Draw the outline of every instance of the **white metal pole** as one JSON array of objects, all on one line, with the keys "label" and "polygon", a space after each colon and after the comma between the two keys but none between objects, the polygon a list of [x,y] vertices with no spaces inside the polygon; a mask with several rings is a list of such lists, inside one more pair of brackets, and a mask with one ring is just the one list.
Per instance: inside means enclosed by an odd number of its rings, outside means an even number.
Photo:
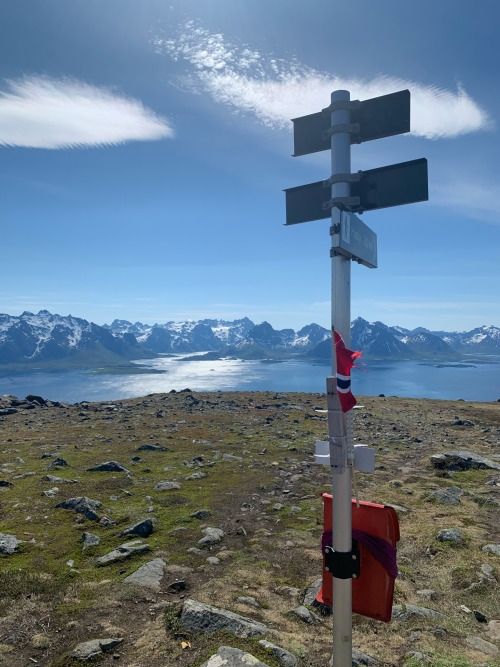
[{"label": "white metal pole", "polygon": [[[352,449],[352,415],[347,413],[347,446],[345,450],[345,461],[340,472],[336,471],[332,476],[332,525],[333,537],[332,546],[335,552],[352,552],[352,540],[351,471],[348,465],[348,454]],[[352,578],[342,579],[333,577],[333,667],[352,667]],[[350,259],[338,254],[332,257],[332,305],[331,318],[333,328],[341,334],[347,348],[350,343]],[[331,168],[332,176],[339,174],[350,174],[351,168],[350,133],[346,132],[333,132],[331,139]],[[348,124],[350,120],[350,110],[333,110],[331,114],[331,125]],[[332,197],[350,197],[350,184],[342,182],[332,184]],[[338,90],[332,93],[330,102],[350,102],[350,91]],[[332,210],[332,226],[340,225],[341,210],[335,206]],[[332,365],[332,375],[336,374],[336,360],[333,354]]]}]

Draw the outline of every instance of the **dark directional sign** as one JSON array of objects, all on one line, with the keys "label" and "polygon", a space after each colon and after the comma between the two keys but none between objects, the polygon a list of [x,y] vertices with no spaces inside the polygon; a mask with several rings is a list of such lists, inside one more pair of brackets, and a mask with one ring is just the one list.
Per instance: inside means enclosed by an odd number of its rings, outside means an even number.
[{"label": "dark directional sign", "polygon": [[428,199],[428,178],[427,159],[422,158],[415,160],[378,168],[362,172],[362,177],[359,182],[351,184],[351,196],[360,198],[359,208],[354,209],[360,212],[429,200]]},{"label": "dark directional sign", "polygon": [[[357,198],[357,201],[346,206],[340,205],[354,212],[360,212],[428,200],[428,177],[427,162],[425,158],[360,172],[360,180],[351,184],[351,198]],[[331,206],[326,205],[330,198],[331,187],[324,185],[324,180],[313,183],[285,190],[286,196],[286,224],[289,225],[331,217]]]},{"label": "dark directional sign", "polygon": [[323,180],[316,182],[292,188],[285,189],[286,199],[286,225],[289,225],[322,219],[331,217],[331,210],[323,208],[323,204],[330,199],[331,187],[323,187]]},{"label": "dark directional sign", "polygon": [[[351,143],[359,143],[408,132],[410,131],[410,90],[405,90],[374,98],[360,102],[352,102],[353,107],[350,112],[350,123],[356,126],[351,133]],[[324,111],[294,119],[294,157],[330,149],[331,141],[328,131],[331,126],[331,115],[330,110]]]}]

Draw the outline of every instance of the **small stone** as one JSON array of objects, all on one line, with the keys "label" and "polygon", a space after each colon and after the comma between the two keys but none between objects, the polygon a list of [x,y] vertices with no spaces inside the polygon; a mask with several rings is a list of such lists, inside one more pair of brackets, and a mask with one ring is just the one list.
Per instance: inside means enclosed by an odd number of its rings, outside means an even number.
[{"label": "small stone", "polygon": [[259,640],[259,644],[268,652],[277,658],[280,667],[295,667],[299,664],[297,658],[293,654],[278,646],[277,646],[266,640]]},{"label": "small stone", "polygon": [[177,490],[181,488],[181,487],[180,483],[169,481],[161,481],[155,485],[155,490],[162,491]]},{"label": "small stone", "polygon": [[491,656],[496,656],[500,653],[500,649],[495,645],[479,637],[472,636],[468,636],[465,641],[468,645],[474,649]]},{"label": "small stone", "polygon": [[125,536],[126,535],[133,534],[137,535],[141,537],[148,537],[153,531],[153,519],[145,519],[127,528],[122,531],[121,535]]},{"label": "small stone", "polygon": [[242,457],[230,454],[223,454],[222,457],[223,460],[230,461],[243,461],[243,459]]},{"label": "small stone", "polygon": [[459,529],[452,528],[450,529],[444,529],[440,531],[437,535],[437,540],[441,542],[447,542],[458,545],[464,543],[465,539],[464,533]]},{"label": "small stone", "polygon": [[216,528],[208,527],[202,530],[205,536],[198,541],[198,546],[204,547],[212,545],[217,543],[221,541],[224,536],[223,530]]},{"label": "small stone", "polygon": [[307,624],[314,624],[321,623],[322,619],[305,607],[305,606],[301,605],[295,608],[290,611],[290,614],[292,614],[302,621]]},{"label": "small stone", "polygon": [[97,558],[96,561],[98,566],[102,566],[126,559],[134,555],[146,552],[150,550],[149,544],[142,543],[138,539],[124,544],[101,557]]},{"label": "small stone", "polygon": [[68,483],[77,483],[77,480],[70,479],[66,479],[56,476],[51,475],[47,475],[42,478],[43,481],[47,481],[51,483],[61,484]]},{"label": "small stone", "polygon": [[17,547],[20,542],[15,535],[11,534],[6,534],[0,533],[0,554],[7,555],[12,555],[16,551]]},{"label": "small stone", "polygon": [[486,629],[486,633],[491,640],[496,642],[500,641],[500,620],[490,620],[487,625]]},{"label": "small stone", "polygon": [[482,564],[481,567],[481,573],[487,578],[492,578],[494,572],[493,567],[488,564]]},{"label": "small stone", "polygon": [[160,592],[160,587],[166,565],[165,561],[160,558],[156,558],[140,567],[130,575],[124,579],[124,583],[151,590],[155,592]]},{"label": "small stone", "polygon": [[221,646],[215,654],[210,657],[208,661],[204,662],[200,667],[220,667],[224,666],[231,667],[267,667],[267,665],[259,660],[249,653],[239,649],[226,646]]},{"label": "small stone", "polygon": [[167,447],[158,445],[150,444],[144,444],[140,446],[139,446],[136,451],[158,451],[165,452],[170,450]]},{"label": "small stone", "polygon": [[47,470],[52,470],[50,469],[61,467],[65,467],[69,465],[65,459],[61,458],[57,458],[48,465]]},{"label": "small stone", "polygon": [[190,515],[195,519],[204,519],[208,516],[210,516],[210,512],[207,510],[196,510],[196,512],[194,512]]},{"label": "small stone", "polygon": [[104,652],[108,652],[112,650],[124,640],[120,638],[107,638],[103,639],[96,639],[81,643],[76,646],[74,650],[70,653],[70,657],[79,660],[90,660],[93,658],[98,656]]},{"label": "small stone", "polygon": [[59,488],[58,487],[54,487],[50,489],[42,492],[42,496],[43,495],[47,497],[56,497],[59,492]]},{"label": "small stone", "polygon": [[487,552],[493,553],[494,554],[500,556],[500,544],[486,544],[482,549],[482,551]]},{"label": "small stone", "polygon": [[406,621],[413,617],[422,617],[426,618],[437,619],[441,617],[440,613],[434,610],[410,604],[405,606],[399,605],[394,605],[392,608],[392,620]]},{"label": "small stone", "polygon": [[186,476],[186,480],[198,480],[207,477],[207,474],[203,472],[200,471],[200,472],[193,473],[193,474],[187,477]]},{"label": "small stone", "polygon": [[431,498],[434,498],[443,504],[452,505],[456,505],[460,504],[460,496],[463,495],[463,491],[458,487],[453,486],[445,489],[440,489],[431,494]]},{"label": "small stone", "polygon": [[102,463],[87,469],[87,471],[108,472],[129,472],[129,470],[119,463],[115,461],[108,461],[103,463]]},{"label": "small stone", "polygon": [[[303,601],[303,605],[313,605],[320,590],[322,586],[322,579],[318,578],[313,582],[311,584],[307,589]],[[291,590],[296,590],[295,588]]]},{"label": "small stone", "polygon": [[99,521],[99,517],[95,510],[101,507],[101,502],[93,500],[87,497],[76,497],[74,498],[70,498],[56,505],[55,508],[59,508],[72,510],[83,515],[87,520]]},{"label": "small stone", "polygon": [[431,600],[435,599],[435,591],[431,589],[420,589],[422,590],[417,590],[417,595],[418,595],[425,598],[429,600]]},{"label": "small stone", "polygon": [[256,608],[260,608],[260,604],[258,603],[254,597],[248,596],[239,596],[236,600],[238,603],[248,605]]},{"label": "small stone", "polygon": [[82,550],[85,550],[90,547],[99,545],[100,541],[100,537],[94,534],[87,532],[83,532],[82,537],[83,545]]}]

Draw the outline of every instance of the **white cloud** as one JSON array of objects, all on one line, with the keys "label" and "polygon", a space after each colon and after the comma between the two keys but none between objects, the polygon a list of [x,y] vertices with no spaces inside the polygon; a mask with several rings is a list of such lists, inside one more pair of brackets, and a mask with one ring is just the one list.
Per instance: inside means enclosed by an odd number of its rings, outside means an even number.
[{"label": "white cloud", "polygon": [[92,86],[83,82],[69,79],[61,80],[33,76],[7,82],[7,90],[0,92],[0,146],[53,149],[100,146],[122,144],[129,141],[155,140],[172,137],[174,132],[167,121],[142,105],[140,101],[122,96],[107,88]]},{"label": "white cloud", "polygon": [[359,79],[347,79],[309,68],[298,62],[266,57],[246,47],[241,48],[227,42],[221,34],[212,34],[190,20],[175,39],[156,39],[154,43],[157,53],[166,53],[176,60],[185,60],[192,66],[191,83],[196,83],[198,88],[210,94],[214,100],[226,104],[235,110],[252,113],[264,124],[277,128],[291,128],[290,119],[318,111],[329,104],[331,90],[346,89],[351,91],[351,99],[367,99],[408,88],[411,92],[412,134],[432,139],[452,137],[489,128],[492,124],[487,113],[460,87],[454,91],[387,76],[380,76],[370,81]]},{"label": "white cloud", "polygon": [[474,219],[498,225],[500,221],[500,185],[496,182],[487,177],[480,181],[457,177],[457,180],[438,183],[433,189],[432,196],[432,203],[455,211],[461,215]]}]

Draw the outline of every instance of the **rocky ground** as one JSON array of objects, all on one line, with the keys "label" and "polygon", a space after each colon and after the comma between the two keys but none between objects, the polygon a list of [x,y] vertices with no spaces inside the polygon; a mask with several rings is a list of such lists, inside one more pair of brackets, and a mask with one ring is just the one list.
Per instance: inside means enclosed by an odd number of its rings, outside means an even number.
[{"label": "rocky ground", "polygon": [[[134,667],[249,665],[326,666],[331,654],[331,617],[313,603],[322,569],[321,538],[324,505],[320,494],[331,490],[329,467],[314,464],[314,442],[327,436],[324,394],[196,393],[187,391],[107,403],[54,404],[39,397],[0,397],[0,664],[10,667],[83,665],[90,661]],[[354,664],[453,667],[500,665],[500,522],[500,404],[362,397],[354,414],[355,439],[375,448],[376,472],[356,475],[359,499],[395,506],[401,531],[392,621],[386,624],[354,614],[353,627]]]}]

